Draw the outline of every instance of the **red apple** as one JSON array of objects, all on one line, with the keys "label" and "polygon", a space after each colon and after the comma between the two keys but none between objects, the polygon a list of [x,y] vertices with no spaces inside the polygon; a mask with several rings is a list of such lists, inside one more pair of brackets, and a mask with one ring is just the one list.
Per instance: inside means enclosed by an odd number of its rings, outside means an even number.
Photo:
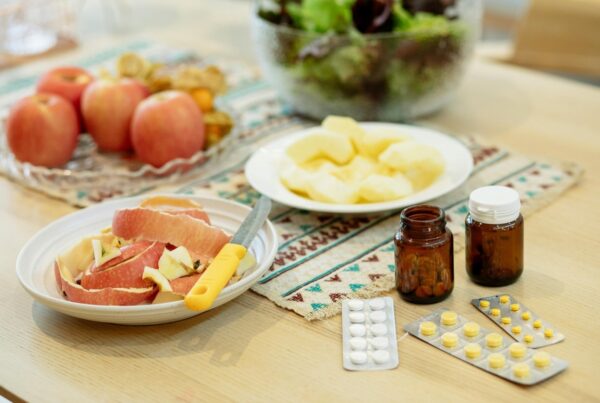
[{"label": "red apple", "polygon": [[136,110],[132,122],[131,131],[133,146],[136,153],[140,160],[157,167],[161,166],[174,158],[189,158],[204,146],[204,126],[202,113],[188,93],[177,91],[164,91],[151,96],[142,102]]},{"label": "red apple", "polygon": [[85,89],[94,79],[92,75],[82,68],[70,66],[53,68],[42,76],[37,86],[37,93],[49,93],[61,96],[72,103],[81,119],[80,104],[81,97]]},{"label": "red apple", "polygon": [[107,151],[126,151],[131,149],[130,125],[136,107],[145,97],[146,93],[143,87],[137,81],[130,79],[121,79],[119,80],[98,80],[89,85],[83,94],[81,106],[86,127],[100,149]]},{"label": "red apple", "polygon": [[51,94],[40,93],[22,99],[11,108],[7,122],[7,138],[9,147],[18,160],[48,167],[55,167],[63,165],[69,161],[76,147],[79,130],[79,125],[76,112],[71,103],[61,97]]}]

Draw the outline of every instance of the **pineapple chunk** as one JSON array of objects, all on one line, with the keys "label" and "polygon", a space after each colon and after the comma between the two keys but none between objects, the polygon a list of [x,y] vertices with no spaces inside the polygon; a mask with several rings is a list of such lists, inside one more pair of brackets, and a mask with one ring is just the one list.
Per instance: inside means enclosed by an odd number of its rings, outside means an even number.
[{"label": "pineapple chunk", "polygon": [[439,151],[433,147],[415,142],[407,141],[408,142],[392,144],[381,154],[378,160],[390,168],[398,170],[404,173],[407,178],[411,181],[415,190],[423,189],[435,181],[444,170],[445,163],[443,157]]},{"label": "pineapple chunk", "polygon": [[331,174],[324,173],[315,176],[311,182],[309,183],[308,192],[309,197],[317,201],[340,204],[350,204],[358,202],[358,193],[356,187],[340,180]]},{"label": "pineapple chunk", "polygon": [[338,168],[332,172],[337,178],[347,183],[355,183],[360,181],[377,170],[377,162],[361,155],[357,155],[349,164]]},{"label": "pineapple chunk", "polygon": [[413,186],[409,180],[401,174],[397,174],[393,176],[386,176],[378,174],[371,174],[361,182],[359,188],[359,194],[362,199],[368,202],[381,202],[400,199],[409,195],[413,192]]},{"label": "pineapple chunk", "polygon": [[291,163],[283,168],[280,173],[280,179],[285,187],[295,192],[302,193],[307,193],[308,185],[312,177],[312,173],[311,173],[306,170],[299,167],[295,163]]},{"label": "pineapple chunk", "polygon": [[346,136],[331,132],[318,132],[306,136],[298,140],[288,147],[287,152],[288,156],[298,164],[304,163],[313,159],[325,157],[339,164],[344,164],[351,160],[355,154],[351,140]]},{"label": "pineapple chunk", "polygon": [[429,172],[435,172],[440,173],[443,171],[445,163],[442,155],[436,148],[423,144],[412,141],[407,141],[399,143],[391,144],[386,150],[379,155],[379,161],[390,168],[404,172],[408,171],[415,168],[421,169],[425,169]]},{"label": "pineapple chunk", "polygon": [[410,140],[409,136],[396,132],[398,131],[387,129],[379,129],[376,131],[367,131],[362,143],[362,152],[367,155],[373,158],[376,158],[392,144],[399,143]]},{"label": "pineapple chunk", "polygon": [[322,123],[323,128],[330,131],[347,136],[351,139],[356,151],[361,152],[363,140],[365,136],[365,131],[353,118],[332,115],[327,117]]}]

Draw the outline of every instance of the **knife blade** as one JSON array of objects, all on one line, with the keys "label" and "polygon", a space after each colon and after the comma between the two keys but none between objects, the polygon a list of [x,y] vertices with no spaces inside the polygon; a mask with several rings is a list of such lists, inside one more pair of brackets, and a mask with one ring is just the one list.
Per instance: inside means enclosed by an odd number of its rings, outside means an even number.
[{"label": "knife blade", "polygon": [[189,309],[200,311],[209,309],[212,305],[221,291],[227,284],[237,269],[241,261],[247,253],[247,249],[264,223],[267,219],[271,209],[271,202],[269,198],[263,195],[260,198],[253,209],[244,220],[239,228],[230,241],[220,251],[184,298],[184,302]]}]

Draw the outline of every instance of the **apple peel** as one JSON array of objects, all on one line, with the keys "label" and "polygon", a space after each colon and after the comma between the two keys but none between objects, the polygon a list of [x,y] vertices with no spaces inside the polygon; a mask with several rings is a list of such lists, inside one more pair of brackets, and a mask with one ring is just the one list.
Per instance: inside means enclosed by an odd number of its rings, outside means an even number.
[{"label": "apple peel", "polygon": [[158,291],[157,287],[131,288],[126,288],[112,287],[100,289],[86,289],[74,281],[75,278],[82,274],[83,268],[89,266],[93,260],[93,253],[91,243],[91,239],[98,239],[104,242],[110,242],[114,239],[114,235],[110,234],[102,234],[96,236],[86,237],[69,250],[56,258],[54,265],[54,272],[57,286],[60,293],[68,300],[72,302],[99,305],[135,305],[152,300]]}]

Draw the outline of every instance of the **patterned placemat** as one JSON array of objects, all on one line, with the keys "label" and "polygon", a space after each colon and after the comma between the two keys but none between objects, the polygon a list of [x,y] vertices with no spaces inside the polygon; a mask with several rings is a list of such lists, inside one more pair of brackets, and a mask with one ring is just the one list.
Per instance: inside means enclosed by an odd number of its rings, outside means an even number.
[{"label": "patterned placemat", "polygon": [[[399,211],[392,211],[381,214],[361,216],[335,215],[307,212],[275,203],[271,216],[280,237],[280,247],[274,263],[265,276],[252,289],[282,307],[292,310],[310,320],[327,318],[339,313],[342,299],[356,297],[372,297],[394,288],[394,251],[392,238],[399,224]],[[234,87],[222,100],[239,112],[241,137],[236,147],[206,168],[202,175],[187,182],[148,190],[148,192],[173,192],[192,195],[210,194],[252,205],[259,195],[246,181],[243,171],[245,161],[256,148],[281,136],[317,124],[293,115],[286,105],[279,100],[274,90],[257,78],[249,68],[237,63],[217,61],[233,78]],[[493,146],[483,144],[478,138],[458,137],[471,151],[475,165],[472,175],[461,187],[449,194],[431,202],[445,209],[449,227],[454,234],[456,253],[462,249],[464,241],[464,221],[467,211],[467,202],[470,191],[481,186],[495,184],[513,187],[521,194],[523,212],[526,217],[557,198],[565,190],[576,183],[583,170],[575,164],[539,161]],[[109,63],[125,50],[133,50],[148,54],[165,54],[164,47],[144,42],[136,42],[98,53],[77,64],[92,68]],[[0,84],[0,105],[9,102],[28,90],[35,82],[35,75]],[[86,205],[98,200],[74,195],[77,199],[65,197],[68,202],[79,205]]]}]

